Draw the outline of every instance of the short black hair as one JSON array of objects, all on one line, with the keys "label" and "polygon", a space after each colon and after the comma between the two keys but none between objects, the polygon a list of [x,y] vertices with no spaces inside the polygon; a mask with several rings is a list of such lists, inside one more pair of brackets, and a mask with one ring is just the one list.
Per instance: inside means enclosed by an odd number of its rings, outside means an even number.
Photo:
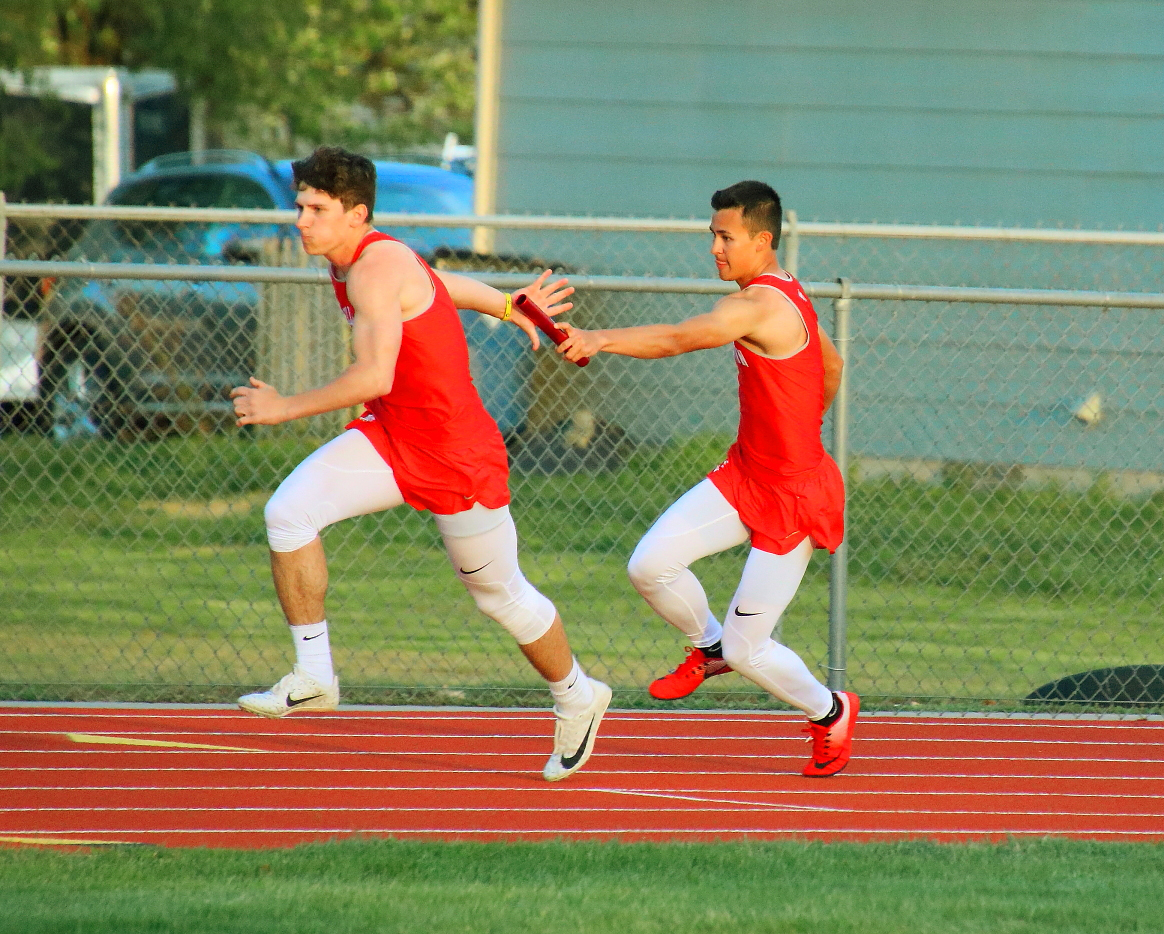
[{"label": "short black hair", "polygon": [[359,204],[365,204],[368,212],[368,223],[372,222],[376,191],[376,171],[373,162],[365,157],[334,146],[320,146],[307,158],[292,162],[294,187],[297,191],[309,186],[340,200],[345,210],[349,211]]},{"label": "short black hair", "polygon": [[749,233],[754,236],[765,229],[772,233],[772,250],[777,248],[780,239],[782,222],[782,208],[779,196],[773,188],[765,183],[753,180],[744,180],[715,192],[711,200],[711,206],[715,211],[734,208],[742,208],[742,218]]}]

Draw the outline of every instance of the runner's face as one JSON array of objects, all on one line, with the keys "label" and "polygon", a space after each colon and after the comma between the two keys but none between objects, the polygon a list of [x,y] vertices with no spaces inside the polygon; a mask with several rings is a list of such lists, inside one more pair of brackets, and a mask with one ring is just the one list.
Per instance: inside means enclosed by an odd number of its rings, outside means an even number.
[{"label": "runner's face", "polygon": [[296,199],[298,214],[296,226],[300,233],[305,252],[311,255],[325,255],[344,246],[352,239],[362,235],[366,224],[367,210],[364,205],[357,205],[346,212],[341,201],[322,191],[311,187],[306,187],[298,192]]},{"label": "runner's face", "polygon": [[714,213],[710,226],[713,237],[711,253],[715,261],[719,278],[725,281],[738,280],[744,277],[751,278],[771,261],[769,256],[771,239],[771,234],[765,230],[751,236],[744,223],[741,208],[725,208]]}]

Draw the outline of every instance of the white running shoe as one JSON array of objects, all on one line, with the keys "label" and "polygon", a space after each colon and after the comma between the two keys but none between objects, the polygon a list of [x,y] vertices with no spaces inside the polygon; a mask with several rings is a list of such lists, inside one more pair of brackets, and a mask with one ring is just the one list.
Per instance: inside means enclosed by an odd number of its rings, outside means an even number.
[{"label": "white running shoe", "polygon": [[268,691],[244,695],[238,699],[239,706],[248,712],[271,718],[280,718],[301,710],[335,710],[339,704],[339,687],[338,678],[333,677],[331,684],[326,686],[304,672],[296,664],[290,674],[286,675]]},{"label": "white running shoe", "polygon": [[573,774],[587,762],[592,752],[598,728],[612,698],[612,689],[604,683],[591,679],[595,695],[592,705],[580,715],[570,718],[558,717],[555,727],[554,750],[543,770],[543,777],[548,781],[559,781]]}]

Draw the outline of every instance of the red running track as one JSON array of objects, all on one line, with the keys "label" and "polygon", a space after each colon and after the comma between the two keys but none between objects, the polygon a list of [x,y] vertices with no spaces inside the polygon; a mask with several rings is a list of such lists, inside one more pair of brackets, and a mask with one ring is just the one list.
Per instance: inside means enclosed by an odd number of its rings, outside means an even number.
[{"label": "red running track", "polygon": [[64,706],[0,707],[0,845],[146,843],[170,846],[273,847],[361,834],[436,839],[550,839],[701,840],[813,838],[859,840],[916,838],[961,841],[1054,835],[1105,840],[1164,841],[1164,721],[1098,719],[863,716],[858,724],[853,759],[845,773],[822,780],[798,775],[809,754],[800,719],[786,714],[623,711],[608,713],[588,767],[560,784],[547,784],[539,774],[551,748],[552,715],[539,711],[405,710],[344,711],[272,721],[221,708],[101,708]]}]

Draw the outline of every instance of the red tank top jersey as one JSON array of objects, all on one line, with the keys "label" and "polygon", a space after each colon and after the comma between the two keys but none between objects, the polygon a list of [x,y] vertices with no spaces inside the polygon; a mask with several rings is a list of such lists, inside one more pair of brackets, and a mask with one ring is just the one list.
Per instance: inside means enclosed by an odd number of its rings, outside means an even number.
[{"label": "red tank top jersey", "polygon": [[[415,256],[433,284],[434,300],[424,312],[404,322],[391,392],[366,402],[366,412],[347,426],[364,432],[391,468],[406,502],[418,509],[428,509],[441,515],[466,511],[478,502],[490,509],[509,504],[507,454],[499,429],[484,407],[470,376],[468,347],[458,313],[444,285],[421,257]],[[335,296],[350,325],[354,316],[345,284],[330,270]],[[362,239],[353,257],[353,265],[369,244],[394,238],[374,230]]]},{"label": "red tank top jersey", "polygon": [[734,346],[738,375],[740,410],[739,433],[724,463],[708,476],[737,510],[752,533],[752,546],[781,555],[793,550],[807,535],[818,546],[833,552],[843,539],[844,487],[839,471],[820,440],[824,409],[824,366],[817,317],[812,305],[796,279],[767,273],[749,282],[744,288],[767,287],[780,291],[796,308],[807,332],[807,342],[795,353],[781,359],[764,356],[737,341]]}]

